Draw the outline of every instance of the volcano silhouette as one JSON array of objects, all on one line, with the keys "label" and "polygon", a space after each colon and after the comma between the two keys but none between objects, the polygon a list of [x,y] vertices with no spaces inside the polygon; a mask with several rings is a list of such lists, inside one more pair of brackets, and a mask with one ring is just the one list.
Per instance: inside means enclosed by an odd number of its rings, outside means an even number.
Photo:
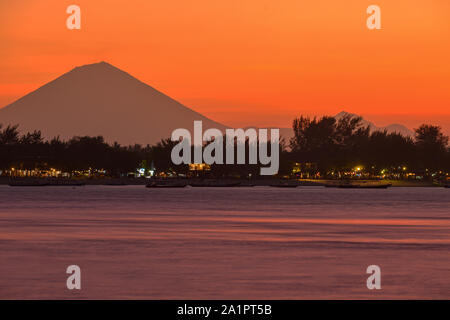
[{"label": "volcano silhouette", "polygon": [[181,104],[164,94],[117,68],[105,62],[79,66],[0,110],[0,121],[3,125],[18,124],[21,132],[41,130],[44,137],[49,139],[58,136],[63,139],[86,135],[92,136],[103,135],[108,142],[117,142],[123,144],[153,144],[165,138],[169,138],[173,130],[177,128],[185,128],[193,132],[193,120],[202,120],[204,129],[213,128],[224,130],[225,126],[213,121]]}]

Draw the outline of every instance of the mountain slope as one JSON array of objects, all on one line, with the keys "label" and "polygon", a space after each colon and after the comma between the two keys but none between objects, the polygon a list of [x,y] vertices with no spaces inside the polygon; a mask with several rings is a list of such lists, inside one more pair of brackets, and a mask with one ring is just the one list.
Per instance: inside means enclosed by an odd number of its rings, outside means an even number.
[{"label": "mountain slope", "polygon": [[[383,127],[379,127],[375,125],[371,122],[364,119],[362,119],[362,124],[365,126],[370,126],[371,132],[378,131],[382,131],[386,130],[389,133],[397,132],[405,136],[413,137],[414,135],[413,131],[404,126],[400,124],[393,124]],[[294,135],[293,128],[280,128],[280,136],[284,137],[287,144]],[[334,116],[337,121],[346,115],[349,115],[353,117],[357,117],[358,115],[350,113],[343,111]]]},{"label": "mountain slope", "polygon": [[[378,127],[371,122],[366,120],[363,118],[361,123],[365,126],[369,126],[371,130],[371,132],[376,131],[382,131],[386,130],[389,133],[397,132],[405,136],[409,136],[411,137],[415,134],[411,130],[400,124],[391,124],[387,126],[383,127]],[[358,115],[349,113],[344,111],[341,111],[341,112],[334,116],[334,118],[338,120],[345,116],[345,115],[349,115],[352,117],[358,117]]]},{"label": "mountain slope", "polygon": [[22,132],[39,129],[47,139],[58,135],[65,140],[75,135],[103,135],[108,142],[116,141],[122,144],[153,144],[164,138],[169,138],[173,130],[177,128],[185,128],[193,132],[193,120],[202,120],[204,129],[213,127],[224,131],[226,127],[186,107],[141,81],[105,62],[78,67],[0,110],[0,123],[6,124],[19,124]]}]

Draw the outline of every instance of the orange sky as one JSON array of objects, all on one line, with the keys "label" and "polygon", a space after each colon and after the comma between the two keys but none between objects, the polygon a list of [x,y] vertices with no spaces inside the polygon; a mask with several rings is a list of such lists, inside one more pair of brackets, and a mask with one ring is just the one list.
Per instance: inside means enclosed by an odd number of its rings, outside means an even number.
[{"label": "orange sky", "polygon": [[[0,0],[0,106],[4,106],[76,66],[104,60],[122,69],[194,109],[218,121],[236,127],[248,125],[289,127],[293,117],[302,114],[316,115],[335,114],[342,110],[360,114],[380,125],[396,122],[412,127],[424,122],[439,124],[450,133],[450,1],[446,0],[316,0],[312,1],[292,0],[163,0]],[[78,4],[82,11],[82,30],[67,30],[65,23],[68,16],[65,11],[69,4]],[[366,9],[371,3],[381,6],[382,30],[368,30],[366,26]]]}]

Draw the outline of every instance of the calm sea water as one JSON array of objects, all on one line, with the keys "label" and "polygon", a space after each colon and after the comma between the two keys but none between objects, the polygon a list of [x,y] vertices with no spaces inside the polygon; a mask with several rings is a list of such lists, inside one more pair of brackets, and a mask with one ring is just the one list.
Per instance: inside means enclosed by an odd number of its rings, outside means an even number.
[{"label": "calm sea water", "polygon": [[[266,187],[234,188],[147,189],[141,186],[26,187],[0,186],[0,298],[61,298],[236,299],[407,298],[450,298],[450,188],[392,188],[385,190],[332,189],[319,187],[301,187],[294,189],[282,189]],[[80,265],[82,274],[82,290],[66,290],[66,267],[73,264]],[[381,290],[368,290],[366,286],[366,268],[370,265],[381,266]]]}]

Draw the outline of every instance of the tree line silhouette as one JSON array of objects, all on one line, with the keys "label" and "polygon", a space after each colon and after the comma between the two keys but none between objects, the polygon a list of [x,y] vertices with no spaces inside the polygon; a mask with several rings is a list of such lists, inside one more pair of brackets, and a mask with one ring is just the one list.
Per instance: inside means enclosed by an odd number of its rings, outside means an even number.
[{"label": "tree line silhouette", "polygon": [[[366,174],[375,176],[384,171],[391,173],[413,172],[428,177],[444,177],[450,170],[450,159],[449,138],[443,134],[440,127],[424,124],[414,130],[416,136],[410,137],[384,131],[371,132],[369,128],[362,123],[362,118],[347,115],[337,120],[333,117],[326,116],[319,118],[301,116],[293,120],[294,136],[287,142],[282,140],[280,146],[280,165],[278,176],[294,175],[296,167],[314,177],[341,177],[343,173],[351,171],[356,167]],[[26,170],[53,168],[63,172],[70,172],[94,169],[103,169],[108,176],[118,177],[140,168],[155,169],[156,173],[189,174],[189,165],[174,165],[171,160],[171,151],[176,142],[165,139],[154,145],[143,145],[123,146],[117,143],[109,144],[102,137],[76,136],[66,141],[56,137],[50,140],[45,140],[40,131],[29,132],[21,135],[17,125],[9,125],[5,127],[0,124],[0,169],[4,173],[12,168]],[[246,157],[246,164],[212,164],[206,172],[196,173],[213,177],[255,177],[259,175],[260,164],[248,164],[249,144],[248,139],[245,143]]]},{"label": "tree line silhouette", "polygon": [[363,125],[361,117],[354,117],[347,115],[338,120],[333,117],[326,116],[321,118],[300,117],[293,120],[294,137],[290,141],[291,150],[290,155],[292,159],[298,162],[309,162],[316,163],[318,171],[323,175],[328,175],[332,172],[339,172],[348,171],[356,167],[362,167],[365,171],[375,175],[384,170],[388,172],[405,171],[418,173],[427,176],[438,176],[450,171],[450,151],[448,147],[449,138],[443,134],[440,127],[424,124],[414,130],[415,134],[413,138],[395,132],[379,131],[370,132],[370,128]]}]

